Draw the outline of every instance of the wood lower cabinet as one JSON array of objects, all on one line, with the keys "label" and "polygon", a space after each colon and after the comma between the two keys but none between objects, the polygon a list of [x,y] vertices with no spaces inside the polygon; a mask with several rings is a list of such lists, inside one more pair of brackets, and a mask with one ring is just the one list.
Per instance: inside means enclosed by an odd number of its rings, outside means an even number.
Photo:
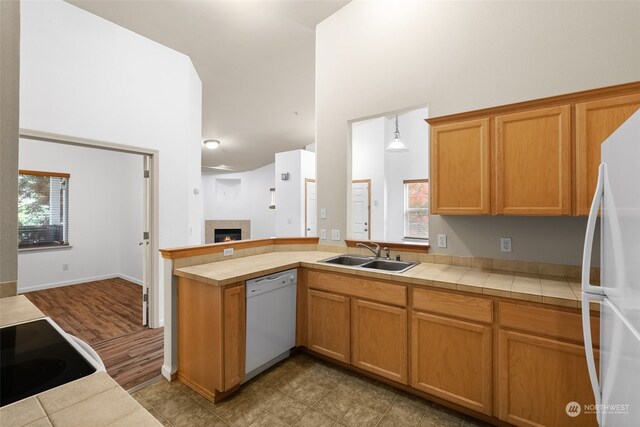
[{"label": "wood lower cabinet", "polygon": [[586,414],[583,410],[577,417],[572,417],[567,414],[566,407],[571,402],[577,402],[582,408],[586,404],[593,404],[594,400],[588,374],[584,347],[580,345],[508,330],[500,330],[499,335],[498,379],[499,401],[498,407],[500,419],[519,426],[554,426],[563,427],[578,426],[582,427],[598,425],[594,414]]},{"label": "wood lower cabinet", "polygon": [[576,104],[576,215],[587,215],[595,190],[599,165],[601,161],[601,144],[623,123],[634,113],[640,109],[640,93],[630,95],[610,97]]},{"label": "wood lower cabinet", "polygon": [[492,415],[492,327],[465,321],[423,313],[413,312],[412,317],[412,325],[411,386],[417,389],[488,415]]},{"label": "wood lower cabinet", "polygon": [[431,127],[430,192],[431,190],[430,207],[432,214],[490,214],[490,135],[489,118]]},{"label": "wood lower cabinet", "polygon": [[308,331],[307,338],[308,348],[319,353],[345,363],[350,363],[350,345],[351,341],[350,330],[350,298],[309,289],[307,307],[307,323]]},{"label": "wood lower cabinet", "polygon": [[403,384],[407,384],[407,313],[406,309],[355,299],[351,300],[351,334],[352,350],[351,364],[357,367]]},{"label": "wood lower cabinet", "polygon": [[571,111],[569,105],[496,116],[495,121],[495,165],[496,187],[496,213],[510,215],[569,215],[571,211]]},{"label": "wood lower cabinet", "polygon": [[245,286],[241,283],[224,288],[207,284],[180,276],[178,283],[178,379],[210,400],[215,401],[226,392],[239,385],[244,375],[246,323],[245,318]]}]

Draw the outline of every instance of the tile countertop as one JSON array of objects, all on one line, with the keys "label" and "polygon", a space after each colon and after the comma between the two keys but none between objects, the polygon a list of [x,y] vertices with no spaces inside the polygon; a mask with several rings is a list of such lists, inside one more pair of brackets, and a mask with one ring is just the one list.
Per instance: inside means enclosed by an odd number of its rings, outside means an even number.
[{"label": "tile countertop", "polygon": [[339,254],[331,252],[307,251],[298,252],[274,252],[175,269],[173,274],[217,286],[223,286],[284,270],[300,266],[323,270],[352,274],[379,279],[488,295],[576,308],[580,308],[580,283],[560,277],[552,277],[457,266],[422,262],[403,273],[386,272],[317,262]]},{"label": "tile countertop", "polygon": [[[105,371],[96,373],[0,408],[0,425],[16,427],[25,426],[133,426],[160,426],[161,424],[123,389]],[[23,295],[0,299],[0,321],[1,327],[44,317],[44,314]]]}]

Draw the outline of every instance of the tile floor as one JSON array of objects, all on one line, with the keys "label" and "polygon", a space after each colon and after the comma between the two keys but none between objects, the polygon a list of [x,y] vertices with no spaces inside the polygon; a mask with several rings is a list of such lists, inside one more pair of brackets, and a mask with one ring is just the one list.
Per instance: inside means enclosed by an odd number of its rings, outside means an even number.
[{"label": "tile floor", "polygon": [[274,367],[242,386],[239,392],[219,403],[213,404],[177,381],[170,383],[163,379],[133,393],[133,397],[152,413],[164,425],[177,427],[188,426],[234,427],[325,426],[483,426],[488,425],[460,413],[400,391],[384,384],[336,367],[304,354],[298,354]]}]

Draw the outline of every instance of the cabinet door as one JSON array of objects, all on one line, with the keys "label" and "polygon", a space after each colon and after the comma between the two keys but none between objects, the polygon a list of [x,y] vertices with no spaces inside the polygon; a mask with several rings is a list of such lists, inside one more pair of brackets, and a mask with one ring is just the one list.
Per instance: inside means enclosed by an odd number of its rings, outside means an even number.
[{"label": "cabinet door", "polygon": [[407,385],[407,309],[353,299],[352,304],[352,364],[362,369]]},{"label": "cabinet door", "polygon": [[432,214],[490,214],[490,157],[489,118],[458,123],[431,127],[431,141],[430,186],[431,196],[430,205]]},{"label": "cabinet door", "polygon": [[350,363],[350,309],[349,298],[341,296],[317,291],[308,290],[307,318],[308,332],[307,340],[309,349],[346,363]]},{"label": "cabinet door", "polygon": [[228,390],[240,384],[245,374],[246,325],[245,306],[246,301],[245,294],[245,285],[224,289],[224,387],[224,391]]},{"label": "cabinet door", "polygon": [[[499,330],[499,357],[498,361],[499,379],[499,419],[520,426],[598,426],[595,414],[587,414],[583,406],[595,404],[586,364],[585,351],[583,346],[506,330]],[[582,410],[578,416],[568,416],[567,407],[570,402],[577,402]]]},{"label": "cabinet door", "polygon": [[412,327],[411,386],[417,389],[488,415],[492,415],[492,327],[423,313],[412,313]]},{"label": "cabinet door", "polygon": [[571,213],[571,147],[570,108],[569,105],[498,116],[495,120],[495,138],[496,210],[498,214],[515,215],[567,215]]},{"label": "cabinet door", "polygon": [[614,97],[576,104],[576,215],[587,215],[593,196],[597,179],[598,167],[601,161],[601,154],[600,145],[625,121],[636,111],[640,108],[640,94]]}]

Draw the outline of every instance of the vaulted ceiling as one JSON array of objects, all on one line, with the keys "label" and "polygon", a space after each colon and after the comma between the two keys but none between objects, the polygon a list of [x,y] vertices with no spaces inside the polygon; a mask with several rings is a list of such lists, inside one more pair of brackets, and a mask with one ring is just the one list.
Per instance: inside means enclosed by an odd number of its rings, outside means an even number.
[{"label": "vaulted ceiling", "polygon": [[314,142],[315,108],[315,26],[348,2],[340,0],[156,0],[152,1],[132,0],[66,0],[74,5],[182,53],[190,57],[203,84],[202,139],[219,139],[222,145],[216,150],[203,149],[202,163],[204,167],[241,171],[254,169],[274,161],[274,153],[303,147]]}]

